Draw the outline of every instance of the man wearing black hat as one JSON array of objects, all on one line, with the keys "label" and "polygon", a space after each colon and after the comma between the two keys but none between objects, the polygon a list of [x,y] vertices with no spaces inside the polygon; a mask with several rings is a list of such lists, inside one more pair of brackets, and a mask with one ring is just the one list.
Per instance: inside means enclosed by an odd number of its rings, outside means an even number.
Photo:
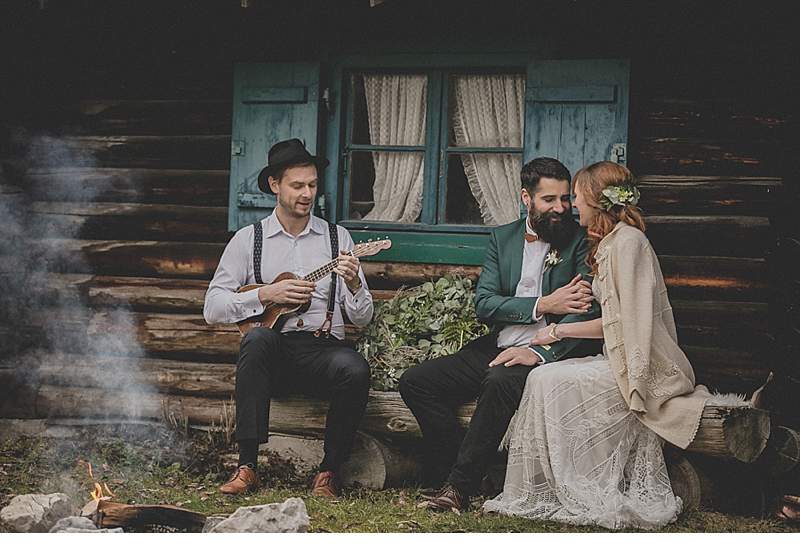
[{"label": "man wearing black hat", "polygon": [[[334,498],[339,492],[337,474],[343,462],[349,457],[356,429],[364,413],[369,389],[369,366],[361,355],[343,343],[344,331],[343,310],[354,325],[364,326],[372,319],[373,305],[358,259],[345,253],[354,246],[351,236],[344,228],[329,224],[312,213],[317,191],[318,170],[328,166],[328,161],[310,154],[299,139],[278,142],[268,152],[268,164],[258,176],[259,189],[276,195],[277,205],[272,214],[258,222],[237,231],[226,247],[205,298],[204,317],[208,323],[235,323],[262,313],[269,303],[297,306],[311,302],[307,311],[292,316],[281,326],[252,328],[242,339],[236,373],[236,438],[239,445],[239,467],[230,480],[219,489],[223,493],[236,495],[258,488],[257,462],[258,444],[267,440],[269,400],[277,393],[295,391],[328,398],[330,402],[326,423],[323,461],[313,483],[312,494]],[[301,277],[330,261],[334,250],[340,254],[335,274],[316,283],[299,279],[286,279],[251,291],[236,293],[239,286],[272,281],[278,274],[289,271]]]}]

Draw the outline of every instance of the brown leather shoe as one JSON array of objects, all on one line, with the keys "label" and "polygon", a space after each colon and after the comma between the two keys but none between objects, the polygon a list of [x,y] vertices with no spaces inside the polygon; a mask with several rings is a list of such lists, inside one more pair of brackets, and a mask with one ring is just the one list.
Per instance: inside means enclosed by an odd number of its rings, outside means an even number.
[{"label": "brown leather shoe", "polygon": [[258,476],[255,470],[247,465],[244,465],[237,468],[230,480],[219,488],[219,491],[224,494],[235,495],[255,491],[259,486],[259,481]]},{"label": "brown leather shoe", "polygon": [[317,474],[313,480],[311,494],[318,497],[337,498],[340,493],[340,489],[339,482],[335,474],[331,471],[324,471]]},{"label": "brown leather shoe", "polygon": [[429,497],[417,506],[435,511],[455,511],[459,512],[468,510],[470,506],[470,501],[469,497],[462,493],[454,486],[450,484],[445,484],[436,495]]}]

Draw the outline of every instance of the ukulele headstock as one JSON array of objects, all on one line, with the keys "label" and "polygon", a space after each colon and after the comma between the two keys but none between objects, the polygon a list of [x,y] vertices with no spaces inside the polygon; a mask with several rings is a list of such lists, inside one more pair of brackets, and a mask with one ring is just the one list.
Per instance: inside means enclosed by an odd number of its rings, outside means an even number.
[{"label": "ukulele headstock", "polygon": [[359,257],[372,256],[384,250],[391,248],[392,243],[388,236],[385,239],[370,240],[356,244],[353,250],[353,255]]}]

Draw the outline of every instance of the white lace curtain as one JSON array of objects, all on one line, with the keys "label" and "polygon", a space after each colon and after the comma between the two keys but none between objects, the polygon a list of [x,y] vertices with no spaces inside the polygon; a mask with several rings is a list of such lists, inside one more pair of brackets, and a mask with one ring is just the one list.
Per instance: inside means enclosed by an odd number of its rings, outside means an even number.
[{"label": "white lace curtain", "polygon": [[[456,146],[493,147],[522,147],[525,79],[523,75],[463,75],[454,79],[455,93],[455,105],[453,117]],[[466,154],[461,156],[469,186],[478,203],[485,224],[494,225],[512,222],[520,217],[520,179],[521,159],[519,155],[499,154]]]},{"label": "white lace curtain", "polygon": [[[422,75],[364,75],[364,81],[370,137],[372,145],[423,145],[425,137],[426,99],[427,78]],[[372,152],[375,176],[373,187],[374,207],[363,217],[368,220],[379,220],[409,223],[417,220],[422,207],[423,165],[423,153]]]}]

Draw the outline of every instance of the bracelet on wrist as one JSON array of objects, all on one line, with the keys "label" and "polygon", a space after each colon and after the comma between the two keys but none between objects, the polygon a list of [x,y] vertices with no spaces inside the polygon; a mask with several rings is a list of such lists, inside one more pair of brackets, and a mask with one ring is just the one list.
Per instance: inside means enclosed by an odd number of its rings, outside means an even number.
[{"label": "bracelet on wrist", "polygon": [[558,336],[557,332],[556,331],[558,325],[557,323],[553,323],[550,327],[549,332],[548,330],[548,335],[556,341],[562,341],[562,338]]}]

